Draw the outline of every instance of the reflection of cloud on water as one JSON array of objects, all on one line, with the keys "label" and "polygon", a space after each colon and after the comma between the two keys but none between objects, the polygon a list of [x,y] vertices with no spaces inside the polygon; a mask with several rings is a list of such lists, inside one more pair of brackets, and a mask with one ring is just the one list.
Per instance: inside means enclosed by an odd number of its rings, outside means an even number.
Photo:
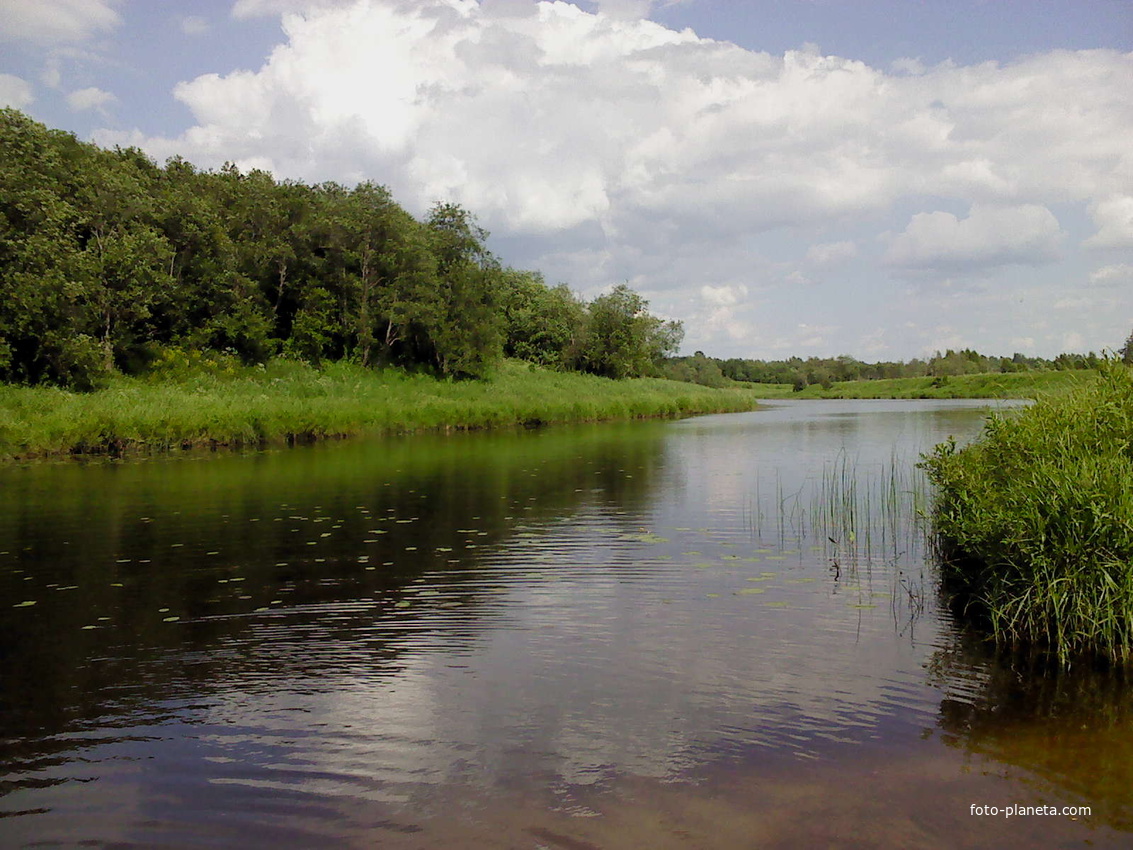
[{"label": "reflection of cloud on water", "polygon": [[[824,562],[814,559],[749,564],[718,557],[738,550],[701,541],[713,567],[701,568],[679,553],[691,544],[681,539],[654,545],[621,539],[626,519],[585,515],[546,527],[541,535],[503,541],[492,550],[490,572],[500,591],[454,632],[443,627],[443,611],[420,610],[401,636],[396,664],[369,672],[352,663],[319,680],[309,693],[226,695],[214,713],[254,727],[263,720],[263,699],[300,710],[322,732],[281,746],[280,766],[331,778],[364,795],[402,793],[413,786],[455,782],[497,786],[541,780],[590,785],[614,772],[664,778],[730,753],[738,755],[759,747],[811,754],[823,741],[868,740],[893,723],[912,737],[932,719],[938,697],[923,685],[922,661],[930,648],[895,639],[888,604],[859,609],[852,604],[869,590],[835,592]],[[774,565],[781,573],[765,582],[749,582]],[[597,526],[610,541],[606,547],[593,546]],[[279,741],[297,715],[280,719]],[[765,596],[789,604],[783,608],[764,606]],[[766,594],[737,595],[738,591],[767,587]],[[811,583],[790,585],[790,576]]]},{"label": "reflection of cloud on water", "polygon": [[[811,402],[740,415],[713,417],[673,424],[664,430],[665,486],[647,489],[649,502],[628,512],[595,502],[557,520],[546,518],[490,545],[464,591],[478,598],[454,627],[451,613],[417,601],[402,619],[383,619],[375,638],[397,648],[395,662],[370,671],[353,662],[327,671],[311,693],[277,695],[280,706],[299,705],[326,733],[288,745],[283,762],[366,785],[365,793],[402,794],[410,787],[451,782],[496,785],[549,780],[588,785],[615,772],[663,778],[714,760],[761,748],[812,755],[827,742],[914,737],[934,720],[939,697],[924,681],[922,666],[933,649],[914,633],[896,636],[890,596],[895,584],[884,565],[834,583],[824,554],[803,546],[791,556],[751,557],[759,544],[743,521],[742,506],[771,461],[802,481],[849,440],[863,462],[890,461],[894,445],[925,447],[979,418],[966,410],[927,416],[922,408],[949,404],[857,403],[870,428],[845,414],[848,405]],[[459,590],[448,575],[434,604]],[[939,640],[935,623],[920,629],[929,641]],[[711,530],[690,528],[701,515]],[[226,716],[233,706],[221,704],[217,716]]]}]

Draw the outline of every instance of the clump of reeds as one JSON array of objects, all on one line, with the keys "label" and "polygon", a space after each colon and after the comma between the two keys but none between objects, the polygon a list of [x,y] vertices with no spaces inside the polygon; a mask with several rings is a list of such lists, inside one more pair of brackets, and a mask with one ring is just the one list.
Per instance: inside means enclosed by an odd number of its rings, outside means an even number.
[{"label": "clump of reeds", "polygon": [[842,453],[824,467],[812,498],[811,521],[818,535],[832,542],[840,556],[871,561],[875,555],[891,560],[919,549],[923,534],[921,522],[926,486],[923,475],[913,465],[894,454],[886,463],[863,467]]},{"label": "clump of reeds", "polygon": [[1098,655],[1126,663],[1133,657],[1133,371],[1118,361],[1103,363],[1099,380],[1042,400],[1020,412],[991,417],[978,441],[959,450],[952,441],[938,446],[921,464],[938,490],[933,515],[945,583],[968,613],[986,619],[996,639],[1005,645],[1046,647],[1064,664],[1081,655]]}]

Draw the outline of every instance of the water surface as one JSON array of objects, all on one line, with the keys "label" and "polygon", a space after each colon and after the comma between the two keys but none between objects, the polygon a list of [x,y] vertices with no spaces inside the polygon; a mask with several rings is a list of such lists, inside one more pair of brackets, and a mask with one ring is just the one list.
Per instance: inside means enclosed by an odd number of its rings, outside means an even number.
[{"label": "water surface", "polygon": [[[443,847],[838,846],[1123,846],[1133,830],[1131,693],[1120,676],[1084,670],[1054,677],[997,659],[942,608],[917,511],[928,507],[917,455],[951,435],[967,440],[979,430],[984,404],[949,401],[780,402],[759,411],[670,422],[336,443],[286,450],[93,463],[40,463],[0,468],[0,842],[7,846],[340,846]],[[972,817],[969,805],[1091,805],[1090,817]]]}]

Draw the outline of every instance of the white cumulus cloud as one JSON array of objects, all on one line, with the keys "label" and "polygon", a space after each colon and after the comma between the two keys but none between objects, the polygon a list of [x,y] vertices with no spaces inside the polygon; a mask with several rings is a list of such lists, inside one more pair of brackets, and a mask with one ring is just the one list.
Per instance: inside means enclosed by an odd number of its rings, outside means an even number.
[{"label": "white cumulus cloud", "polygon": [[32,103],[34,99],[31,86],[28,82],[20,77],[9,74],[0,74],[0,107],[10,107],[18,109],[23,109]]},{"label": "white cumulus cloud", "polygon": [[1122,195],[1103,199],[1094,204],[1093,217],[1099,231],[1084,242],[1087,247],[1104,248],[1133,248],[1133,195]]},{"label": "white cumulus cloud", "polygon": [[[647,221],[738,232],[813,223],[885,208],[913,193],[1015,205],[1096,200],[1100,192],[1112,193],[1115,174],[1133,182],[1133,153],[1124,142],[1133,126],[1133,56],[1107,51],[1038,55],[1013,65],[939,66],[916,76],[891,75],[860,62],[806,50],[771,56],[644,21],[591,13],[566,3],[476,3],[469,0],[360,0],[354,3],[305,4],[305,11],[282,16],[286,39],[259,70],[206,75],[178,86],[176,96],[193,110],[197,124],[178,139],[104,138],[142,144],[162,156],[176,150],[206,165],[257,157],[285,176],[349,181],[375,176],[420,208],[443,196],[465,203],[510,232],[549,232],[595,221],[610,234],[631,232]],[[233,12],[244,16],[296,5],[284,0],[240,0]]]},{"label": "white cumulus cloud", "polygon": [[108,106],[116,101],[116,97],[111,93],[95,87],[89,87],[70,92],[66,97],[68,105],[75,111],[81,111],[94,109],[103,110]]},{"label": "white cumulus cloud", "polygon": [[973,205],[968,218],[960,219],[950,213],[939,211],[914,215],[905,230],[894,239],[885,256],[885,261],[892,266],[913,269],[963,270],[995,267],[1010,264],[1038,265],[1056,258],[1062,233],[1056,218],[1048,209],[1039,205],[1000,207]]},{"label": "white cumulus cloud", "polygon": [[[261,67],[197,77],[177,85],[175,95],[193,114],[192,126],[173,138],[100,130],[94,138],[102,144],[140,145],[158,160],[178,153],[206,168],[228,161],[307,181],[376,179],[417,214],[439,199],[465,204],[497,238],[509,238],[525,262],[590,293],[619,279],[648,291],[658,312],[707,309],[703,288],[748,286],[753,293],[784,282],[785,262],[806,252],[795,279],[829,277],[824,295],[852,282],[850,272],[824,276],[825,268],[875,265],[881,250],[890,269],[953,274],[1048,263],[1082,246],[1066,244],[1052,210],[1091,214],[1097,228],[1087,245],[1114,251],[1133,244],[1127,205],[1133,197],[1133,54],[1113,50],[1049,51],[1002,63],[928,66],[909,59],[884,69],[808,47],[773,55],[671,29],[639,15],[647,4],[494,0],[236,0],[234,18],[280,15],[283,36]],[[1084,280],[1093,265],[1074,253],[1074,279]],[[874,236],[884,230],[898,233],[880,250]],[[813,309],[839,310],[835,298]],[[874,273],[870,287],[888,276]]]},{"label": "white cumulus cloud", "polygon": [[715,307],[731,306],[743,300],[748,295],[748,288],[742,285],[734,286],[719,286],[703,285],[700,290],[702,298],[705,304]]},{"label": "white cumulus cloud", "polygon": [[122,21],[116,9],[120,4],[120,0],[0,0],[0,41],[27,41],[42,45],[50,45],[79,42],[116,27]]}]

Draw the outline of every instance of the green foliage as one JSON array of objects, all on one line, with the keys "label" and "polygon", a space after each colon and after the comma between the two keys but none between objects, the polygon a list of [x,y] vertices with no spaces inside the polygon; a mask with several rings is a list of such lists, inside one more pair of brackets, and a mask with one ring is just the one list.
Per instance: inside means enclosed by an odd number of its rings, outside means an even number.
[{"label": "green foliage", "polygon": [[692,356],[665,358],[659,365],[659,374],[663,377],[673,380],[685,381],[706,386],[719,387],[730,386],[733,382],[723,375],[719,366],[719,361],[708,357],[702,351],[696,351]]},{"label": "green foliage", "polygon": [[[106,151],[40,125],[15,110],[4,110],[0,115],[0,380],[94,388],[122,369],[144,368],[148,347],[168,345],[232,353],[247,363],[262,362],[279,349],[315,362],[348,357],[362,364],[428,365],[443,375],[484,377],[501,360],[505,320],[498,303],[501,273],[472,214],[455,204],[437,204],[425,222],[417,222],[396,203],[385,188],[365,181],[351,190],[330,182],[316,186],[276,181],[269,173],[227,165],[218,172],[199,172],[182,159],[172,158],[162,170],[137,150]],[[576,302],[541,285],[531,296],[557,310]],[[553,360],[545,350],[527,352],[539,363]],[[571,355],[562,347],[555,357],[564,364]]]},{"label": "green foliage", "polygon": [[564,285],[548,288],[538,273],[506,269],[501,272],[498,283],[498,297],[503,318],[505,355],[552,368],[567,368],[578,359],[580,342],[585,329],[586,313],[585,305]]},{"label": "green foliage", "polygon": [[1045,646],[1064,663],[1081,654],[1097,654],[1126,663],[1133,652],[1133,371],[1118,361],[1102,362],[1100,380],[1085,383],[1065,394],[1047,397],[1018,415],[992,417],[980,440],[960,450],[952,442],[941,445],[922,463],[938,490],[934,519],[944,560],[945,578],[974,613],[986,618],[996,638],[1005,644]]},{"label": "green foliage", "polygon": [[610,293],[597,297],[589,304],[584,338],[579,360],[585,371],[611,378],[619,378],[653,374],[655,362],[668,355],[675,353],[683,336],[683,329],[680,322],[666,322],[647,312],[648,302],[624,284],[618,284]]},{"label": "green foliage", "polygon": [[439,203],[421,223],[396,203],[387,189],[366,180],[354,187],[278,182],[270,173],[227,165],[216,172],[202,172],[176,156],[160,168],[137,149],[105,151],[8,109],[0,112],[0,333],[0,381],[93,389],[119,373],[144,369],[161,347],[228,353],[251,365],[281,352],[316,363],[347,358],[364,366],[396,365],[431,369],[442,376],[483,378],[491,374],[505,354],[556,368],[585,368],[611,377],[650,374],[657,358],[676,349],[681,329],[647,314],[640,298],[623,286],[587,307],[564,286],[549,289],[536,273],[501,269],[472,213],[453,203]]},{"label": "green foliage", "polygon": [[798,385],[800,391],[811,385],[820,385],[827,389],[840,383],[858,381],[880,381],[906,378],[937,377],[941,378],[996,373],[1042,372],[1054,370],[1089,370],[1097,367],[1099,359],[1095,354],[1062,354],[1052,360],[1015,354],[1011,357],[986,356],[969,349],[939,353],[926,360],[914,358],[906,362],[887,362],[867,363],[846,355],[830,358],[813,357],[805,359],[794,357],[781,361],[767,361],[736,358],[716,361],[725,377],[732,380],[758,383]]}]

